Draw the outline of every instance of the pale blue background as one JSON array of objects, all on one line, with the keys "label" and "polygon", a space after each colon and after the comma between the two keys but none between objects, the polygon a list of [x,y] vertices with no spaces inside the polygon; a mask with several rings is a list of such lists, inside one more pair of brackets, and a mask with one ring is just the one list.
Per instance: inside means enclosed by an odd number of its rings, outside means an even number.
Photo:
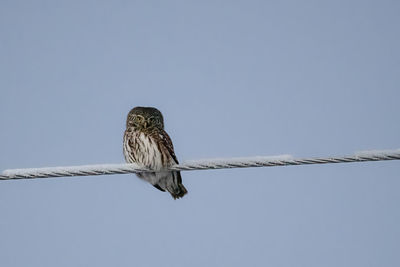
[{"label": "pale blue background", "polygon": [[[163,113],[179,159],[183,160],[216,157],[291,154],[295,156],[319,156],[348,154],[358,150],[399,148],[400,48],[400,1],[61,1],[12,1],[0,0],[0,169],[123,162],[122,139],[126,114],[135,105],[157,106]],[[23,266],[286,266],[400,266],[400,161],[371,163],[184,172],[183,180],[190,193],[178,202],[131,175],[11,181],[0,182],[0,267]]]}]

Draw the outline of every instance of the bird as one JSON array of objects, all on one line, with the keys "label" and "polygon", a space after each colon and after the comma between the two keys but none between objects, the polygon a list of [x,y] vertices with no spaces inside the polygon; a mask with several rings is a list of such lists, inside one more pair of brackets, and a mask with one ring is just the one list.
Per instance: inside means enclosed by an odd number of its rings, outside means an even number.
[{"label": "bird", "polygon": [[149,168],[158,172],[152,172],[136,173],[138,177],[148,182],[161,191],[168,191],[174,199],[178,199],[187,194],[187,190],[182,183],[180,171],[161,171],[164,169],[179,163],[174,151],[173,143],[164,128],[164,121],[162,113],[156,108],[152,107],[142,107],[138,106],[131,109],[127,116],[126,124],[126,128],[123,139],[123,152],[126,163],[134,163],[142,167]]}]

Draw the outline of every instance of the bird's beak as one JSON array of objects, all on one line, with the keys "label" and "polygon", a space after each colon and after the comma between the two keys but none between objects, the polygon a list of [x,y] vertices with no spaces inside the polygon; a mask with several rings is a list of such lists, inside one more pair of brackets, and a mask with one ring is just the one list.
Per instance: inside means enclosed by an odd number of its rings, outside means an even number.
[{"label": "bird's beak", "polygon": [[148,121],[144,122],[144,128],[147,128],[148,123],[146,122]]}]

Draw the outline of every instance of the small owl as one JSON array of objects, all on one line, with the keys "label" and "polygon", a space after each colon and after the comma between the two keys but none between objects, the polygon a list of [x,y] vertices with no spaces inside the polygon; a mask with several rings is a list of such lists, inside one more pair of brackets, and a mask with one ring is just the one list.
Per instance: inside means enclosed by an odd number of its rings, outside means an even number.
[{"label": "small owl", "polygon": [[[158,109],[151,107],[135,107],[128,113],[126,124],[126,129],[124,134],[123,149],[125,159],[127,163],[133,163],[155,170],[159,170],[179,163],[175,155],[172,142],[169,136],[164,130],[164,123],[162,114]],[[137,176],[147,181],[159,190],[163,191],[167,190],[171,194],[174,199],[181,198],[188,192],[182,183],[181,175],[179,171],[164,171],[162,172],[138,173]]]}]

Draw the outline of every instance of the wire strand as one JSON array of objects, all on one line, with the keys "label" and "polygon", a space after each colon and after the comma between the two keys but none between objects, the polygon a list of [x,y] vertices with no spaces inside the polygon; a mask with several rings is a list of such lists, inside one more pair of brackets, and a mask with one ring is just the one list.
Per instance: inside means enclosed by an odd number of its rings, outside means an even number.
[{"label": "wire strand", "polygon": [[237,158],[217,159],[199,160],[189,161],[160,170],[152,170],[133,164],[113,164],[91,165],[56,167],[17,169],[4,170],[0,176],[0,180],[28,179],[41,178],[63,177],[84,176],[104,175],[134,173],[161,171],[178,171],[201,170],[220,169],[281,166],[298,165],[341,163],[377,161],[400,160],[400,149],[395,150],[377,151],[379,150],[359,152],[352,155],[346,156],[321,157],[301,158],[294,158],[289,155],[285,155],[268,157],[255,157]]}]

